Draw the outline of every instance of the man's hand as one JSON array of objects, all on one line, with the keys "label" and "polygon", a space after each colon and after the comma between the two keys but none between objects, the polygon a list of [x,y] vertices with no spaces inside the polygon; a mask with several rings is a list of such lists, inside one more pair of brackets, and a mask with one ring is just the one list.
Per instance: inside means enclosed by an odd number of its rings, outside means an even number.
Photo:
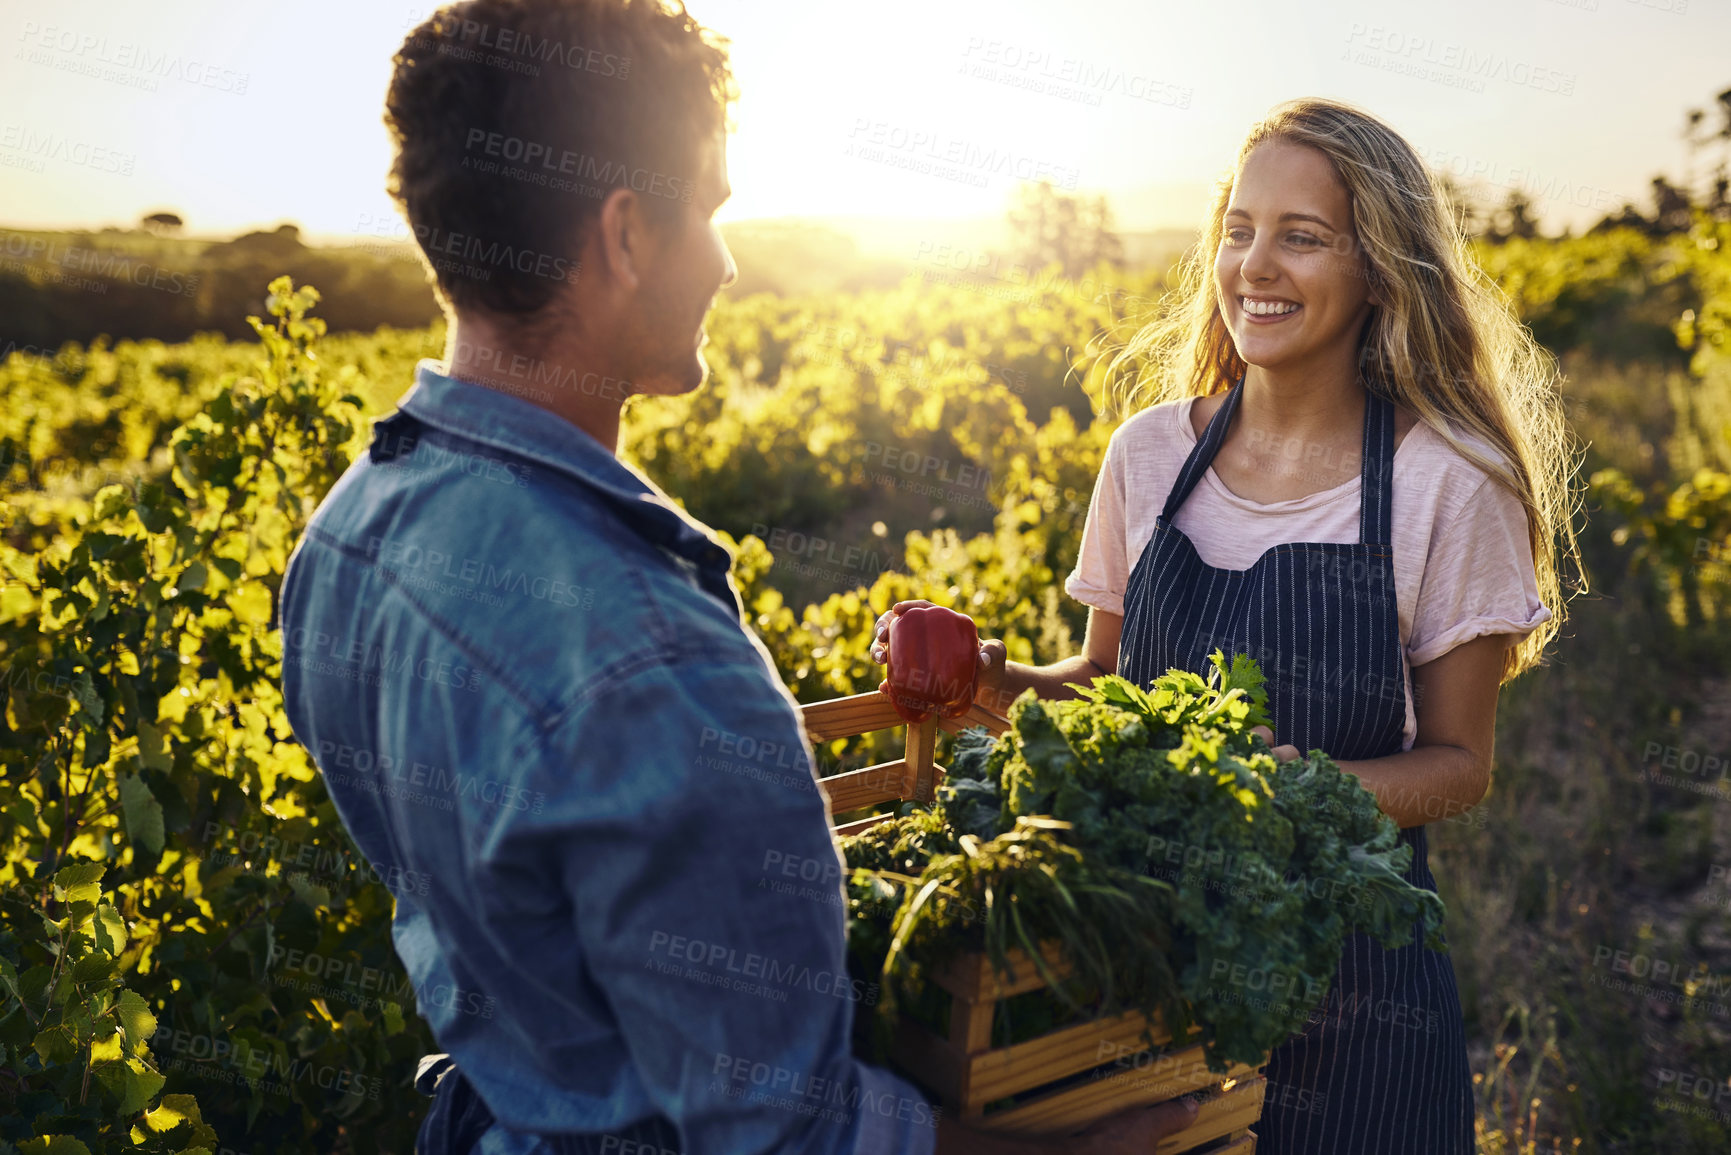
[{"label": "man's hand", "polygon": [[[981,639],[979,655],[980,670],[976,685],[975,701],[996,713],[1006,713],[1009,702],[1000,700],[1005,697],[1003,686],[1007,657],[1007,651],[1003,641],[995,639]],[[889,655],[889,626],[899,615],[914,608],[932,606],[928,600],[914,599],[895,603],[892,608],[879,617],[874,628],[874,639],[870,649],[872,660],[881,665],[887,663]]]}]

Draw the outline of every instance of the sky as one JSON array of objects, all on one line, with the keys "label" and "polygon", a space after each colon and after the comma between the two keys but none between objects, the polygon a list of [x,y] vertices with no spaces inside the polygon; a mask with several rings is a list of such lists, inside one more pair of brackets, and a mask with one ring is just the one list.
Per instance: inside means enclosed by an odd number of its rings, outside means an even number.
[{"label": "sky", "polygon": [[[1280,100],[1317,94],[1354,102],[1394,125],[1433,164],[1499,198],[1509,187],[1525,189],[1548,228],[1588,225],[1629,198],[1645,205],[1652,174],[1683,175],[1683,114],[1731,86],[1731,0],[1235,0],[1230,4],[1197,0],[881,0],[854,6],[824,0],[688,0],[694,16],[728,39],[739,91],[728,155],[733,194],[722,221],[785,217],[983,218],[1002,215],[1019,180],[1044,178],[1071,192],[1108,194],[1121,230],[1196,226],[1212,182],[1228,169],[1246,128]],[[196,236],[295,222],[313,236],[402,234],[384,185],[390,147],[380,116],[392,52],[435,4],[388,0],[151,0],[0,0],[0,224],[28,227],[128,226],[155,209],[178,211]]]}]

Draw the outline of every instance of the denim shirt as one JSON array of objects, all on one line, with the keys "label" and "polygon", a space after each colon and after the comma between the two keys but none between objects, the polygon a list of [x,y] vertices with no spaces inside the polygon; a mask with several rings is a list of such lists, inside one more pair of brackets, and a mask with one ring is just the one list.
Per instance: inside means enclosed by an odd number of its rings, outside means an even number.
[{"label": "denim shirt", "polygon": [[847,976],[842,865],[797,709],[760,640],[743,626],[727,550],[652,484],[577,427],[530,402],[443,375],[422,361],[413,387],[317,510],[289,563],[280,594],[286,709],[296,735],[314,755],[342,820],[396,898],[392,935],[425,1020],[497,1118],[480,1151],[536,1151],[538,1135],[609,1134],[658,1114],[677,1126],[686,1155],[755,1152],[932,1152],[938,1112],[908,1082],[851,1057],[853,1017],[876,1005],[877,987]]}]

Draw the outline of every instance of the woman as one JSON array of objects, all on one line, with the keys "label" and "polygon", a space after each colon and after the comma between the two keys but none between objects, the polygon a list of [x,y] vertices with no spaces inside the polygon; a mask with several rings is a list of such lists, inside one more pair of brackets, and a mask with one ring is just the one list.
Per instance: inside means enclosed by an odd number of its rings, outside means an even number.
[{"label": "woman", "polygon": [[[1414,852],[1408,880],[1432,890],[1424,825],[1470,809],[1488,790],[1499,684],[1535,664],[1559,624],[1558,543],[1571,552],[1568,455],[1553,366],[1468,257],[1446,197],[1409,144],[1374,117],[1337,102],[1309,98],[1278,107],[1249,133],[1167,313],[1136,336],[1115,362],[1135,413],[1111,437],[1066,592],[1091,607],[1083,654],[1043,668],[1005,662],[1002,642],[983,645],[980,701],[999,710],[1023,690],[1065,698],[1065,685],[1113,671],[1144,685],[1172,666],[1201,671],[1214,648],[1256,657],[1267,675],[1276,758],[1322,748],[1373,792]],[[1466,1154],[1474,1149],[1472,1093],[1454,973],[1447,955],[1425,949],[1414,942],[1390,951],[1363,934],[1350,938],[1327,1000],[1305,1029],[1273,1052],[1258,1151],[1263,1155]],[[875,656],[884,657],[889,617],[917,603],[901,603],[880,620]]]}]

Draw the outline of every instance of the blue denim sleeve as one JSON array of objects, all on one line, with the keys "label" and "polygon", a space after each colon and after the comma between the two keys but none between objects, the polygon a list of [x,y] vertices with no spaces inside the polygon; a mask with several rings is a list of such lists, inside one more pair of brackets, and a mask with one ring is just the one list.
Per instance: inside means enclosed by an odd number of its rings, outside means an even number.
[{"label": "blue denim sleeve", "polygon": [[876,1006],[877,984],[850,978],[845,965],[845,907],[841,861],[793,700],[746,638],[716,654],[675,665],[660,661],[614,679],[574,708],[551,737],[545,812],[533,817],[537,860],[558,862],[573,901],[585,966],[603,993],[651,1102],[680,1128],[687,1154],[875,1152],[924,1155],[934,1149],[938,1111],[908,1082],[851,1057],[850,1034],[854,1016]]}]

